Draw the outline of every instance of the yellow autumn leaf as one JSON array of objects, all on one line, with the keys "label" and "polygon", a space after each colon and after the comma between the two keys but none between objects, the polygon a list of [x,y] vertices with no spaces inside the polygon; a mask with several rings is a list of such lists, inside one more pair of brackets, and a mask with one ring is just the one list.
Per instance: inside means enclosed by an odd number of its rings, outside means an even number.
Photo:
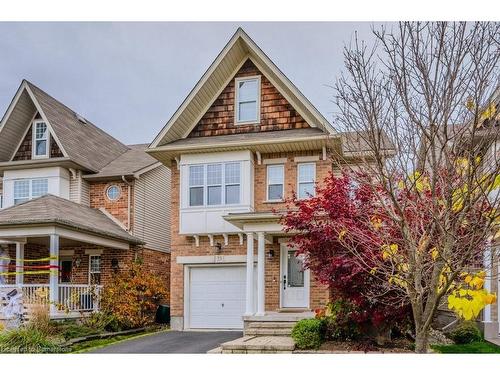
[{"label": "yellow autumn leaf", "polygon": [[398,250],[398,245],[396,244],[392,244],[390,245],[383,245],[381,248],[382,252],[382,256],[383,260],[386,260],[393,257],[393,256],[397,254]]},{"label": "yellow autumn leaf", "polygon": [[346,230],[342,230],[340,231],[338,236],[339,240],[342,240],[346,234],[347,233]]},{"label": "yellow autumn leaf", "polygon": [[433,260],[436,260],[439,254],[439,253],[436,247],[435,247],[431,249],[431,255]]},{"label": "yellow autumn leaf", "polygon": [[496,107],[495,103],[491,102],[487,108],[482,112],[480,117],[480,121],[483,121],[487,119],[493,118],[496,112]]}]

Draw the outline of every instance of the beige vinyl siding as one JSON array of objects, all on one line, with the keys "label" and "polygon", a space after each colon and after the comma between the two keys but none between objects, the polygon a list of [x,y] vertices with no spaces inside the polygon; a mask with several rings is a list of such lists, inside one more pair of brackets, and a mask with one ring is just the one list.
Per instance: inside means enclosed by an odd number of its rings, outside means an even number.
[{"label": "beige vinyl siding", "polygon": [[13,108],[7,121],[4,120],[1,127],[0,137],[2,141],[2,146],[0,149],[0,161],[10,161],[20,141],[21,136],[25,132],[27,124],[29,124],[36,112],[36,108],[34,104],[26,90],[22,90],[19,94],[19,99],[15,107]]},{"label": "beige vinyl siding", "polygon": [[71,175],[70,179],[69,196],[71,201],[88,206],[90,206],[90,190],[88,182],[82,178],[82,173],[79,169],[76,173],[76,176]]},{"label": "beige vinyl siding", "polygon": [[163,251],[170,251],[170,242],[171,236],[170,231],[171,219],[170,192],[171,176],[170,169],[162,165],[141,175],[139,179],[135,181],[134,192],[134,222],[132,234],[145,242],[145,247],[149,249]]}]

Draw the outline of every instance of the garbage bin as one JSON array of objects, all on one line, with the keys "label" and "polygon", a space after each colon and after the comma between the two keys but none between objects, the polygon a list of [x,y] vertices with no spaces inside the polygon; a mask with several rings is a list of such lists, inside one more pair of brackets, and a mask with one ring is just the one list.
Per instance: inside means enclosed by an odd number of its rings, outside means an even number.
[{"label": "garbage bin", "polygon": [[160,304],[157,309],[156,316],[156,322],[162,324],[170,324],[170,306],[166,304]]}]

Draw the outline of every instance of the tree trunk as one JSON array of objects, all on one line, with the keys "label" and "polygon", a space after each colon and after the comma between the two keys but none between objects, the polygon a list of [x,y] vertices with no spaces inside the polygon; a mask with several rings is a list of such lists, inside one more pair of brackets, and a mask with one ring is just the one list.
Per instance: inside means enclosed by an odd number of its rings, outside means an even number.
[{"label": "tree trunk", "polygon": [[418,353],[427,353],[428,351],[429,346],[428,348],[429,329],[427,329],[421,328],[423,329],[416,330],[415,345],[415,352]]}]

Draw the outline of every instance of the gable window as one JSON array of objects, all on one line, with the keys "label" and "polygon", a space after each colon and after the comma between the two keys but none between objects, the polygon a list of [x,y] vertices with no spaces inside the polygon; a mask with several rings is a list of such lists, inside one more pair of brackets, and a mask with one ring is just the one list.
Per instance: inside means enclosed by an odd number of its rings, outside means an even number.
[{"label": "gable window", "polygon": [[276,200],[282,200],[284,195],[284,165],[267,165],[267,200],[271,201]]},{"label": "gable window", "polygon": [[193,207],[198,206],[213,206],[225,204],[240,204],[240,162],[229,162],[227,163],[222,163],[198,165],[189,166],[189,206]]},{"label": "gable window", "polygon": [[94,285],[99,285],[101,282],[101,256],[99,255],[90,255],[89,258],[89,284]]},{"label": "gable window", "polygon": [[14,181],[14,204],[22,203],[34,198],[39,197],[48,193],[48,179],[44,178],[42,179],[23,179]]},{"label": "gable window", "polygon": [[254,123],[258,123],[260,118],[260,76],[255,77],[237,78],[235,81],[236,88],[235,103],[236,101],[235,110],[236,124]]},{"label": "gable window", "polygon": [[48,157],[49,155],[48,128],[46,123],[42,121],[35,121],[33,125],[33,158]]},{"label": "gable window", "polygon": [[311,196],[315,195],[315,163],[304,163],[302,164],[298,164],[297,169],[298,167],[298,185],[297,194],[299,199],[305,199]]}]

